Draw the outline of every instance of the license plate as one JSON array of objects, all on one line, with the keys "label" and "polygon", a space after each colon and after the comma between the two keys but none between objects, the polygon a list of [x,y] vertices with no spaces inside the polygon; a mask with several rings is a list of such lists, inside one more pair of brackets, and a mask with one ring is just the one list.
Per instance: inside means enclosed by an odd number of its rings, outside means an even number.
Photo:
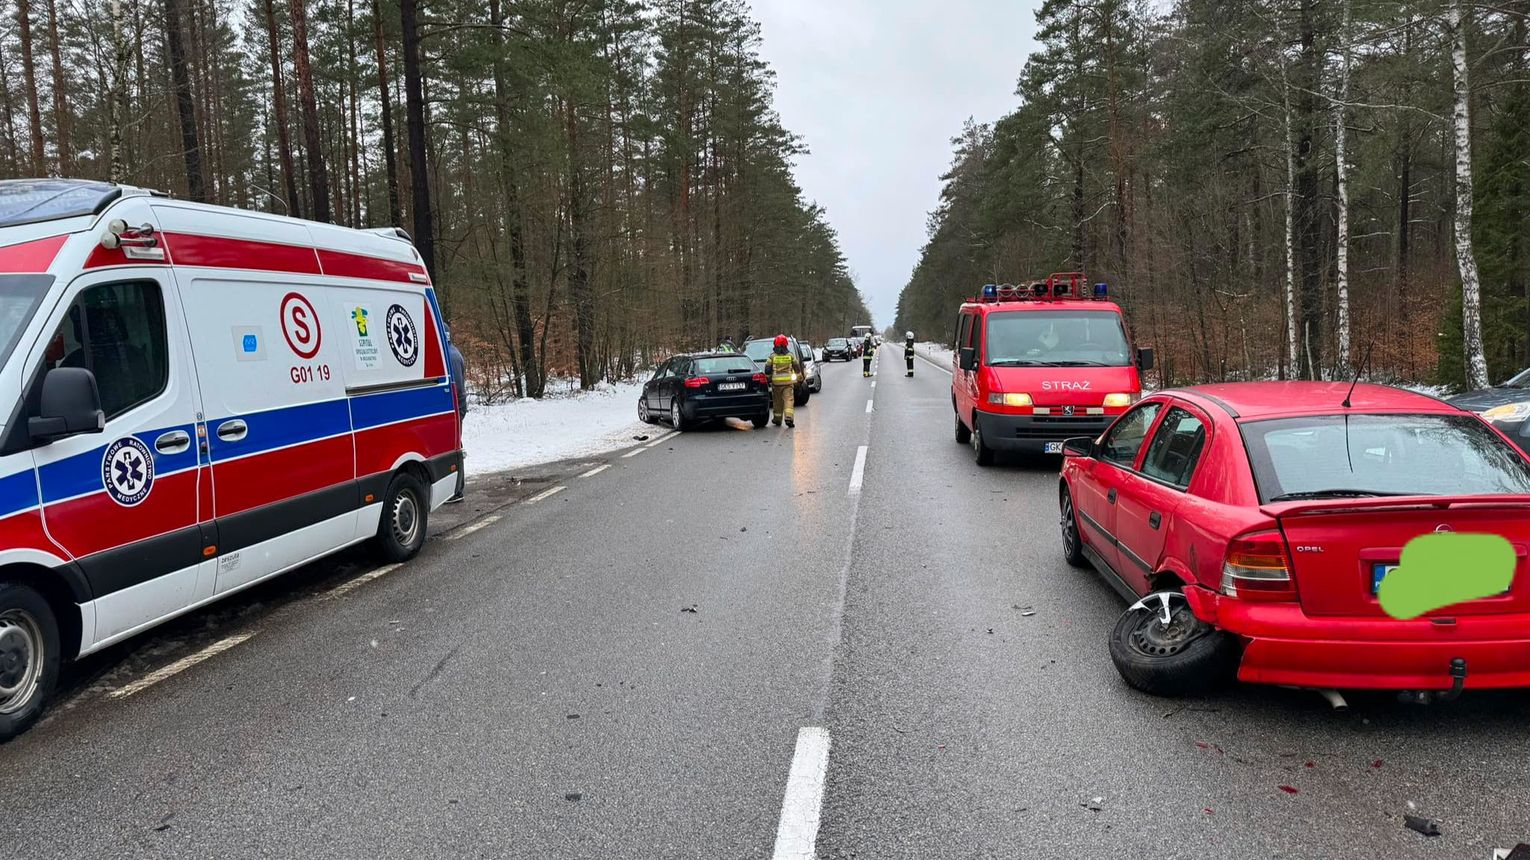
[{"label": "license plate", "polygon": [[746,384],[741,382],[733,382],[731,383],[721,383],[717,385],[718,391],[725,391],[742,390],[746,388]]},{"label": "license plate", "polygon": [[1379,593],[1379,587],[1384,578],[1393,571],[1397,569],[1398,565],[1394,564],[1378,564],[1373,564],[1373,578],[1372,589],[1373,595]]},{"label": "license plate", "polygon": [[1062,453],[1064,444],[1062,441],[1044,442],[1044,453],[1052,454],[1053,453]]}]

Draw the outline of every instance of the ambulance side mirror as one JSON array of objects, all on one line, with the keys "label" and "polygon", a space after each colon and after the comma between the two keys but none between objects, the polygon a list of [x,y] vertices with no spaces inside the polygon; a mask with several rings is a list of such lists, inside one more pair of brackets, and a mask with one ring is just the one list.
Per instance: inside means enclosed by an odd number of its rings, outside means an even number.
[{"label": "ambulance side mirror", "polygon": [[98,433],[104,430],[105,419],[95,378],[91,371],[81,368],[54,368],[43,376],[39,412],[28,419],[28,432],[34,442],[45,444],[73,435],[85,433]]},{"label": "ambulance side mirror", "polygon": [[1153,369],[1155,365],[1155,353],[1153,348],[1139,348],[1137,352],[1137,364],[1140,371],[1148,371]]},{"label": "ambulance side mirror", "polygon": [[959,350],[958,357],[958,365],[961,370],[966,371],[976,370],[977,364],[976,350],[972,347],[965,347]]}]

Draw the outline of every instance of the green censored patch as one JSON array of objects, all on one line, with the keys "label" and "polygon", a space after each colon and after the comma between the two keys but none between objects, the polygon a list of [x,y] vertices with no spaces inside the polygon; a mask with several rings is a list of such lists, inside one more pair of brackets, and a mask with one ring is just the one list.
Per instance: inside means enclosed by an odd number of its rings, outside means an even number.
[{"label": "green censored patch", "polygon": [[1402,620],[1412,619],[1431,611],[1469,601],[1497,595],[1509,590],[1517,561],[1514,548],[1505,537],[1491,534],[1434,533],[1420,536],[1408,542],[1402,553],[1399,566],[1383,579],[1378,589],[1378,598],[1382,607],[1390,616]]}]

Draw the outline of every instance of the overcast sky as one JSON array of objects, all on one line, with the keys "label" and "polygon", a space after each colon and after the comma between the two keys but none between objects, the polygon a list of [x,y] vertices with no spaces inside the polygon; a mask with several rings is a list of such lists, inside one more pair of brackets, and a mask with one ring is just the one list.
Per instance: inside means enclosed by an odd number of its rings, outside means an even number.
[{"label": "overcast sky", "polygon": [[811,152],[798,159],[796,176],[807,197],[824,206],[879,328],[892,324],[899,292],[906,283],[925,240],[926,215],[937,203],[941,177],[951,160],[951,143],[968,117],[991,123],[1016,106],[1015,85],[1026,57],[1034,50],[1036,0],[750,0],[763,29],[762,55],[777,74],[776,104],[786,128],[800,136]]}]

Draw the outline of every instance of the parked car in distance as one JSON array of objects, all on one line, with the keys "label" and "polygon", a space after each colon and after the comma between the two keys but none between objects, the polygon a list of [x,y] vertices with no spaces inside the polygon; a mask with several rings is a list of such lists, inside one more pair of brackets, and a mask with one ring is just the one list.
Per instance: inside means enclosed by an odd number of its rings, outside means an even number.
[{"label": "parked car in distance", "polygon": [[1503,383],[1490,388],[1458,395],[1448,399],[1449,403],[1476,413],[1499,428],[1523,449],[1530,451],[1530,369],[1526,369]]},{"label": "parked car in distance", "polygon": [[[765,367],[766,360],[774,348],[774,337],[748,340],[743,346],[743,350],[762,372]],[[807,403],[812,392],[805,374],[794,382],[794,406],[800,407]],[[802,353],[796,338],[788,337],[788,350],[801,359]]]},{"label": "parked car in distance", "polygon": [[822,352],[823,360],[827,362],[838,360],[851,361],[854,356],[854,349],[850,341],[846,338],[836,337],[826,341]]},{"label": "parked car in distance", "polygon": [[806,341],[798,341],[810,392],[819,393],[822,389],[822,378],[817,359],[815,350],[812,344]]},{"label": "parked car in distance", "polygon": [[756,427],[765,427],[769,419],[770,397],[767,377],[747,356],[737,353],[708,352],[673,356],[658,367],[653,375],[644,385],[638,404],[639,419],[649,424],[667,419],[677,431],[689,430],[707,420],[738,418],[752,421]]},{"label": "parked car in distance", "polygon": [[1116,624],[1108,642],[1112,659],[1128,685],[1158,695],[1195,694],[1223,678],[1324,690],[1364,688],[1408,691],[1413,701],[1427,700],[1448,689],[1530,686],[1530,563],[1521,549],[1511,587],[1501,595],[1458,603],[1411,620],[1397,620],[1383,610],[1377,596],[1380,585],[1397,568],[1403,547],[1417,536],[1446,531],[1501,535],[1520,548],[1530,544],[1530,458],[1485,422],[1426,395],[1375,385],[1310,382],[1227,383],[1158,393],[1133,406],[1100,437],[1067,440],[1059,493],[1064,556],[1075,566],[1090,564],[1132,603]]}]

